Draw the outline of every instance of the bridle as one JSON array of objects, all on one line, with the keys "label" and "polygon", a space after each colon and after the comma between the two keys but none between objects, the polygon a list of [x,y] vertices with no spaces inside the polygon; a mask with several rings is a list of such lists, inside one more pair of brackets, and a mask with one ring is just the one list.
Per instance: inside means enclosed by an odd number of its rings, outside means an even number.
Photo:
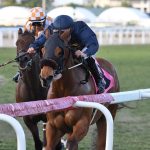
[{"label": "bridle", "polygon": [[[27,51],[29,47],[29,44],[35,40],[35,38],[33,34],[25,31],[24,33],[20,34],[18,39],[16,43],[17,47],[17,59],[16,59],[17,61],[19,70],[22,71],[30,70],[31,69],[34,56],[34,55],[29,54]],[[25,37],[25,38],[22,37],[26,36]],[[29,34],[29,38],[28,36]]]},{"label": "bridle", "polygon": [[[17,54],[17,58],[16,56],[17,59],[16,60],[19,65],[18,67],[20,68],[18,69],[22,71],[29,70],[31,69],[33,59],[32,58],[29,54],[30,53],[26,52],[23,48],[21,51],[20,49],[18,53]],[[25,66],[22,67],[21,65],[22,61],[23,63],[26,62]]]},{"label": "bridle", "polygon": [[[49,66],[50,66],[55,70],[56,74],[64,72],[66,69],[67,71],[66,65],[69,59],[71,52],[70,45],[69,47],[68,43],[66,44],[63,40],[62,41],[58,35],[58,37],[57,42],[58,46],[61,50],[61,55],[58,57],[52,58],[54,59],[49,58],[43,59],[43,64],[41,60],[41,69],[44,65]],[[66,49],[68,49],[68,53],[67,51]],[[44,61],[45,60],[47,61]]]},{"label": "bridle", "polygon": [[0,67],[3,67],[9,64],[16,62],[18,62],[20,58],[28,54],[27,53],[27,52],[23,54],[16,57],[15,58],[8,61],[4,63],[0,64]]},{"label": "bridle", "polygon": [[[42,78],[40,75],[40,78],[42,86],[48,88],[50,86],[50,82],[54,79],[58,79],[57,75],[61,76],[65,71],[73,69],[79,66],[84,65],[84,60],[85,62],[84,58],[81,58],[79,62],[78,63],[78,64],[71,66],[67,66],[67,64],[69,60],[71,53],[74,53],[75,52],[75,48],[71,47],[68,43],[66,43],[58,37],[58,47],[61,48],[61,54],[58,59],[46,59],[45,63],[43,58],[43,61],[44,63],[41,62],[41,68],[43,68],[43,66],[49,66],[53,68],[54,70],[54,74],[52,75],[50,75],[46,78]],[[68,49],[68,53],[67,51],[66,49]],[[55,66],[54,68],[51,66]],[[85,85],[85,80],[84,83]],[[82,82],[81,84],[83,84]],[[87,80],[86,81],[87,83]]]},{"label": "bridle", "polygon": [[[61,54],[58,58],[56,57],[53,59],[48,59],[50,58],[46,59],[48,58],[42,60],[41,63],[41,68],[43,68],[43,66],[49,66],[53,68],[54,72],[54,74],[47,77],[46,79],[41,77],[40,75],[40,78],[42,86],[47,88],[49,87],[49,83],[54,79],[56,79],[58,75],[62,74],[65,71],[69,69],[66,67],[67,63],[69,60],[70,54],[71,56],[70,46],[69,46],[67,42],[67,44],[61,39],[60,38],[58,34],[57,45],[61,50]],[[67,51],[66,49],[68,49],[68,53]]]}]

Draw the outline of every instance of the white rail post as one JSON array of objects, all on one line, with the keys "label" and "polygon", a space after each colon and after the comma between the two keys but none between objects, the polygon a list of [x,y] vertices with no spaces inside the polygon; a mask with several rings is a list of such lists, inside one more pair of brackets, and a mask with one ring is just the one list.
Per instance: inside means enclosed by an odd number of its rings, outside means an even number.
[{"label": "white rail post", "polygon": [[150,98],[150,89],[138,89],[140,90],[129,91],[114,93],[110,93],[114,99],[115,100],[111,102],[111,104],[122,103],[131,101],[144,100],[145,100]]},{"label": "white rail post", "polygon": [[72,106],[77,107],[75,106],[80,107],[92,107],[97,109],[101,111],[104,115],[106,119],[107,125],[106,142],[106,146],[105,150],[112,150],[113,148],[113,119],[111,114],[109,110],[103,105],[99,103],[93,102],[88,102],[78,101]]},{"label": "white rail post", "polygon": [[24,131],[22,127],[18,121],[14,118],[5,114],[0,114],[0,120],[4,121],[8,123],[12,126],[15,131],[17,138],[17,150],[26,150],[26,143]]}]

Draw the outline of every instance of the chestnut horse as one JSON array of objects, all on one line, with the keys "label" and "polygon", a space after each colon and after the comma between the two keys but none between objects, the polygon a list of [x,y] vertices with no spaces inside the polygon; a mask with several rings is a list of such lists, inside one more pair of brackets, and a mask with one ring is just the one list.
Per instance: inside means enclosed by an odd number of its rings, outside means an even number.
[{"label": "chestnut horse", "polygon": [[[35,40],[35,38],[33,34],[26,31],[23,33],[21,29],[19,29],[18,34],[18,39],[16,43],[17,49],[18,64],[19,64],[20,77],[18,82],[16,86],[16,102],[23,102],[34,101],[44,99],[46,99],[47,91],[48,90],[44,88],[41,86],[40,77],[39,79],[40,68],[39,64],[40,60],[40,56],[39,54],[29,55],[27,52],[28,49],[30,44]],[[36,150],[42,150],[43,145],[40,139],[39,134],[38,126],[37,125],[39,121],[43,121],[46,122],[46,118],[45,114],[40,114],[38,115],[31,115],[23,117],[23,119],[26,125],[31,132],[34,140]]]},{"label": "chestnut horse", "polygon": [[[76,58],[75,60],[74,50],[63,37],[56,33],[55,33],[50,37],[48,38],[45,44],[43,60],[41,62],[41,72],[40,74],[41,78],[49,84],[49,88],[47,96],[47,99],[64,97],[69,96],[87,95],[91,94],[95,94],[95,85],[91,76],[88,76],[88,71],[84,65],[79,66],[72,69],[68,69],[77,63]],[[90,124],[92,116],[93,108],[75,108],[73,109],[69,109],[65,110],[48,112],[47,114],[46,137],[47,143],[46,150],[55,150],[56,146],[62,137],[67,133],[67,150],[78,150],[78,144],[86,135],[88,131]],[[105,150],[106,130],[106,124],[105,117],[100,113],[99,113],[95,122],[97,126],[98,135],[97,139],[96,150]],[[119,92],[119,83],[117,75],[115,70],[111,63],[106,60],[102,59],[97,59],[102,68],[105,70],[113,77],[114,81],[113,87],[107,92]],[[108,105],[108,108],[112,114],[113,118],[115,117],[118,106],[117,103],[113,105]],[[88,77],[88,80],[84,80]]]}]

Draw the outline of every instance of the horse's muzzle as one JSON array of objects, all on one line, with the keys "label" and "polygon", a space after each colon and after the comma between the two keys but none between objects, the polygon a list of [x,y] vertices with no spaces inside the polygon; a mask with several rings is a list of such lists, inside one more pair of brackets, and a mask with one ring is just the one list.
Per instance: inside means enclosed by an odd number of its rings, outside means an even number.
[{"label": "horse's muzzle", "polygon": [[40,81],[43,88],[49,88],[51,83],[53,79],[53,76],[48,76],[46,79],[41,77],[40,75]]}]

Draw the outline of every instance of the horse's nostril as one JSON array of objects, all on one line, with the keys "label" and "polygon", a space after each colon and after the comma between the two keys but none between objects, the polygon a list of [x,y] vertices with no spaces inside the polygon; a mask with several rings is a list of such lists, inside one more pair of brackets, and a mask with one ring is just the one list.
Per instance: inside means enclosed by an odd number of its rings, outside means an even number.
[{"label": "horse's nostril", "polygon": [[28,57],[24,57],[24,61],[28,61]]},{"label": "horse's nostril", "polygon": [[47,87],[47,82],[44,78],[43,81],[43,87]]},{"label": "horse's nostril", "polygon": [[50,76],[45,79],[46,78],[42,78],[40,75],[40,79],[42,87],[48,88],[49,87],[51,82],[53,78],[53,76]]},{"label": "horse's nostril", "polygon": [[54,76],[49,76],[45,79],[48,81],[52,81],[53,77]]}]

